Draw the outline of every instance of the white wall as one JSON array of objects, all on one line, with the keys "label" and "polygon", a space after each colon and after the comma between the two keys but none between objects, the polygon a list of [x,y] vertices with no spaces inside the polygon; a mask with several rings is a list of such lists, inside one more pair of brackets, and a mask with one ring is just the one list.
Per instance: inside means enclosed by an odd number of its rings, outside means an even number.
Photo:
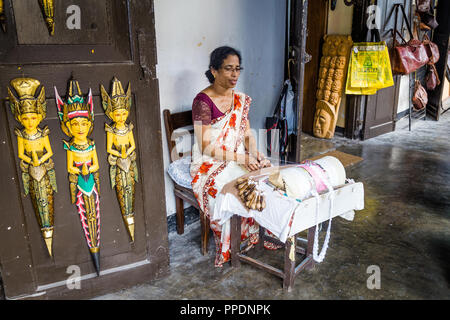
[{"label": "white wall", "polygon": [[[264,118],[272,113],[283,82],[285,29],[285,1],[281,0],[155,0],[155,20],[158,63],[157,67],[159,82],[162,129],[162,137],[166,136],[161,112],[166,109],[176,112],[189,110],[195,95],[209,85],[204,73],[208,68],[210,52],[218,46],[229,45],[241,51],[243,71],[236,89],[251,96],[253,100],[250,110],[251,127],[256,130],[264,127]],[[168,215],[176,213],[172,181],[166,172],[165,175],[166,206]],[[163,138],[164,165],[166,170],[169,163],[167,141]]]}]

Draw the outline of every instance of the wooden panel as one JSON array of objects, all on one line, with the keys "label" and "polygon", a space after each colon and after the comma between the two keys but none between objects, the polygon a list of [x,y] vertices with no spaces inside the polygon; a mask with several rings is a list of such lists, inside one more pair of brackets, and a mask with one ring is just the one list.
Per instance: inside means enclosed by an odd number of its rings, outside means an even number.
[{"label": "wooden panel", "polygon": [[433,34],[432,41],[438,45],[439,49],[440,57],[439,61],[435,64],[441,84],[431,91],[428,91],[428,96],[427,115],[431,115],[432,119],[439,120],[440,114],[447,109],[443,103],[443,94],[445,97],[448,93],[444,93],[444,82],[447,65],[449,43],[450,21],[448,18],[450,14],[450,1],[439,1],[436,10],[436,19],[440,25],[434,30]]},{"label": "wooden panel", "polygon": [[318,80],[318,72],[320,64],[321,51],[323,42],[323,37],[326,33],[328,5],[328,1],[324,1],[309,1],[308,8],[308,19],[307,24],[308,36],[306,40],[306,52],[311,55],[311,61],[305,65],[305,75],[303,99],[303,104],[302,131],[313,135],[313,126],[315,110],[317,84]]},{"label": "wooden panel", "polygon": [[71,0],[59,0],[55,2],[55,34],[50,36],[43,18],[40,6],[38,1],[20,0],[12,0],[15,20],[17,28],[18,45],[56,44],[111,44],[111,29],[113,25],[111,12],[111,1],[103,0],[96,0],[96,5],[92,7],[92,1],[88,0],[78,0],[75,4],[80,8],[84,9],[80,14],[80,30],[72,29],[68,29],[66,21],[72,15],[66,13],[67,8],[75,3]]},{"label": "wooden panel", "polygon": [[72,3],[68,0],[56,2],[56,14],[55,35],[51,37],[46,29],[45,23],[38,5],[38,1],[14,0],[14,8],[11,0],[5,0],[5,11],[7,18],[9,33],[0,32],[0,60],[2,64],[16,64],[21,65],[29,63],[50,64],[61,62],[67,63],[118,62],[129,62],[132,58],[132,39],[128,22],[129,8],[128,1],[114,0],[108,1],[104,0],[96,2],[85,0],[77,2],[81,9],[81,30],[69,30],[66,25],[66,8]]},{"label": "wooden panel", "polygon": [[[351,98],[347,107],[347,115],[353,119],[346,119],[346,123],[349,127],[344,135],[353,138],[360,135],[360,129],[361,119],[363,119],[361,137],[363,139],[368,139],[395,130],[395,120],[398,101],[399,81],[398,77],[394,77],[395,86],[379,90],[375,95],[356,97]],[[387,43],[388,47],[392,47],[392,35],[391,30],[394,26],[395,20],[395,12],[393,9],[394,4],[399,3],[404,3],[406,12],[410,11],[410,1],[402,0],[389,1],[387,0],[378,0],[377,4],[380,14],[381,25],[379,26],[381,39]],[[366,0],[362,5],[355,6],[352,36],[355,42],[365,41],[369,40],[367,36],[368,34],[366,23],[368,17],[366,11],[369,1]],[[398,18],[398,30],[402,30],[403,26],[400,12]]]},{"label": "wooden panel", "polygon": [[[124,30],[131,30],[132,40],[115,33],[113,42],[123,44],[124,49],[131,44],[129,51],[139,52],[139,56],[134,55],[131,63],[102,63],[78,64],[76,60],[69,60],[62,64],[26,64],[19,67],[8,64],[0,64],[0,111],[1,115],[0,150],[5,156],[0,158],[0,175],[7,178],[0,186],[1,201],[5,210],[0,223],[0,265],[7,298],[34,297],[39,299],[68,297],[75,298],[85,298],[151,280],[167,273],[169,261],[166,212],[164,188],[157,187],[164,178],[158,86],[158,80],[143,76],[140,62],[144,60],[152,71],[156,63],[156,51],[153,14],[153,2],[148,0],[130,2],[130,15],[134,23]],[[55,195],[55,211],[54,258],[49,257],[42,240],[29,197],[24,196],[16,154],[18,145],[12,128],[20,126],[12,117],[6,101],[6,87],[11,79],[23,76],[38,78],[46,89],[48,117],[40,125],[48,125],[51,131],[50,140],[53,149],[58,191]],[[98,277],[91,277],[94,270],[87,246],[84,239],[75,205],[70,203],[66,166],[66,153],[62,146],[62,139],[68,140],[59,127],[54,99],[53,86],[57,87],[62,98],[66,96],[67,82],[72,74],[78,80],[85,95],[91,87],[94,96],[95,114],[94,130],[91,136],[95,141],[100,165],[101,257],[101,270],[105,272]],[[135,242],[131,244],[122,219],[115,193],[110,184],[106,148],[105,122],[109,122],[101,108],[99,87],[102,83],[108,91],[114,75],[126,86],[130,81],[133,94],[133,103],[129,119],[135,126],[134,134],[136,142],[139,182],[136,186],[136,219]],[[88,277],[81,282],[81,290],[69,290],[65,285],[67,267],[72,264],[80,267],[82,276]],[[45,62],[54,56],[47,51],[47,46],[35,46],[35,56],[41,56]],[[70,56],[71,47],[64,45],[51,46],[65,53],[64,60]],[[128,24],[127,15],[117,15],[111,14],[121,24]],[[148,41],[138,44],[136,29],[139,29]],[[21,45],[13,48],[2,48],[7,56]],[[126,7],[126,1],[114,1]],[[35,58],[28,56],[20,56],[25,60]]]},{"label": "wooden panel", "polygon": [[371,138],[395,130],[395,121],[394,121],[397,108],[398,98],[396,99],[398,93],[399,77],[395,77],[395,86],[390,87],[379,90],[374,96],[367,96],[365,112],[365,118],[363,135],[363,139]]},{"label": "wooden panel", "polygon": [[[66,278],[66,266],[81,263],[86,265],[86,272],[90,273],[94,272],[90,257],[81,228],[76,206],[70,203],[68,176],[66,170],[66,155],[62,145],[62,140],[70,140],[61,131],[56,112],[55,100],[50,98],[47,102],[47,118],[42,122],[42,126],[48,126],[51,131],[50,141],[54,155],[55,168],[58,187],[58,191],[55,195],[55,226],[53,252],[53,259],[48,258],[47,250],[41,237],[29,196],[23,195],[23,184],[20,178],[21,200],[25,215],[25,219],[30,242],[30,247],[34,257],[34,262],[37,266],[37,281],[39,285],[50,283],[55,277]],[[145,258],[145,240],[142,215],[143,215],[142,202],[138,202],[136,208],[136,236],[135,243],[131,244],[125,227],[123,223],[115,191],[111,187],[109,175],[109,165],[107,160],[105,130],[105,123],[111,123],[103,112],[99,96],[94,96],[94,105],[95,113],[94,130],[90,137],[95,141],[100,167],[100,191],[101,243],[102,268],[109,268],[114,265],[108,265],[108,257],[129,252],[128,263],[136,262]],[[13,127],[20,127],[12,116],[11,112],[7,112],[8,121],[14,154],[17,155],[17,145]],[[142,188],[140,182],[136,186],[136,198],[142,198]],[[136,123],[134,108],[132,108],[129,118],[131,122]],[[16,170],[20,172],[19,161],[15,156]],[[83,92],[87,92],[88,90],[80,84]],[[48,272],[52,268],[56,268],[59,271]],[[136,136],[136,143],[140,142],[140,138]]]}]

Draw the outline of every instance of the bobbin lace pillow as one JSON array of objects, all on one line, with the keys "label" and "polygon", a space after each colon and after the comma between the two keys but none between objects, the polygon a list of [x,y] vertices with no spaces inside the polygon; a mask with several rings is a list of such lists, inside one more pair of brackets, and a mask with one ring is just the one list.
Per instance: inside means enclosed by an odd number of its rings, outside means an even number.
[{"label": "bobbin lace pillow", "polygon": [[187,188],[192,189],[191,183],[192,179],[190,174],[191,156],[187,156],[177,160],[173,161],[169,166],[168,171],[169,176],[171,177],[174,182],[183,187]]}]

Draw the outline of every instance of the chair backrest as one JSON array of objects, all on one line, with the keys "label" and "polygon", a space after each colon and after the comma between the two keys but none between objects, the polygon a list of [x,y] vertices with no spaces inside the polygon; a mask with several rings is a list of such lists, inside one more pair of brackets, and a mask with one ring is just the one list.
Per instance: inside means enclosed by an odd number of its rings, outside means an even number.
[{"label": "chair backrest", "polygon": [[[187,154],[171,152],[176,148],[176,138],[182,136],[186,134],[186,132],[182,133],[177,136],[174,133],[174,131],[180,128],[191,126],[193,125],[192,118],[192,110],[172,114],[168,109],[163,110],[163,114],[166,132],[166,136],[168,145],[170,161],[171,162],[180,158]],[[193,134],[194,131],[193,128],[188,130],[189,134]]]}]

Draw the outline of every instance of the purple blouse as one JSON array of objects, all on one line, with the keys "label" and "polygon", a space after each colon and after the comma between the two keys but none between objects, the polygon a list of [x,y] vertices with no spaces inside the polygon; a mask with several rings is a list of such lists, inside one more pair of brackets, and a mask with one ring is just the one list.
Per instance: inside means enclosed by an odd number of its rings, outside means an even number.
[{"label": "purple blouse", "polygon": [[211,121],[224,115],[217,107],[207,94],[200,92],[193,100],[192,110],[192,114],[193,122],[201,121],[203,125],[207,125],[211,124]]}]

